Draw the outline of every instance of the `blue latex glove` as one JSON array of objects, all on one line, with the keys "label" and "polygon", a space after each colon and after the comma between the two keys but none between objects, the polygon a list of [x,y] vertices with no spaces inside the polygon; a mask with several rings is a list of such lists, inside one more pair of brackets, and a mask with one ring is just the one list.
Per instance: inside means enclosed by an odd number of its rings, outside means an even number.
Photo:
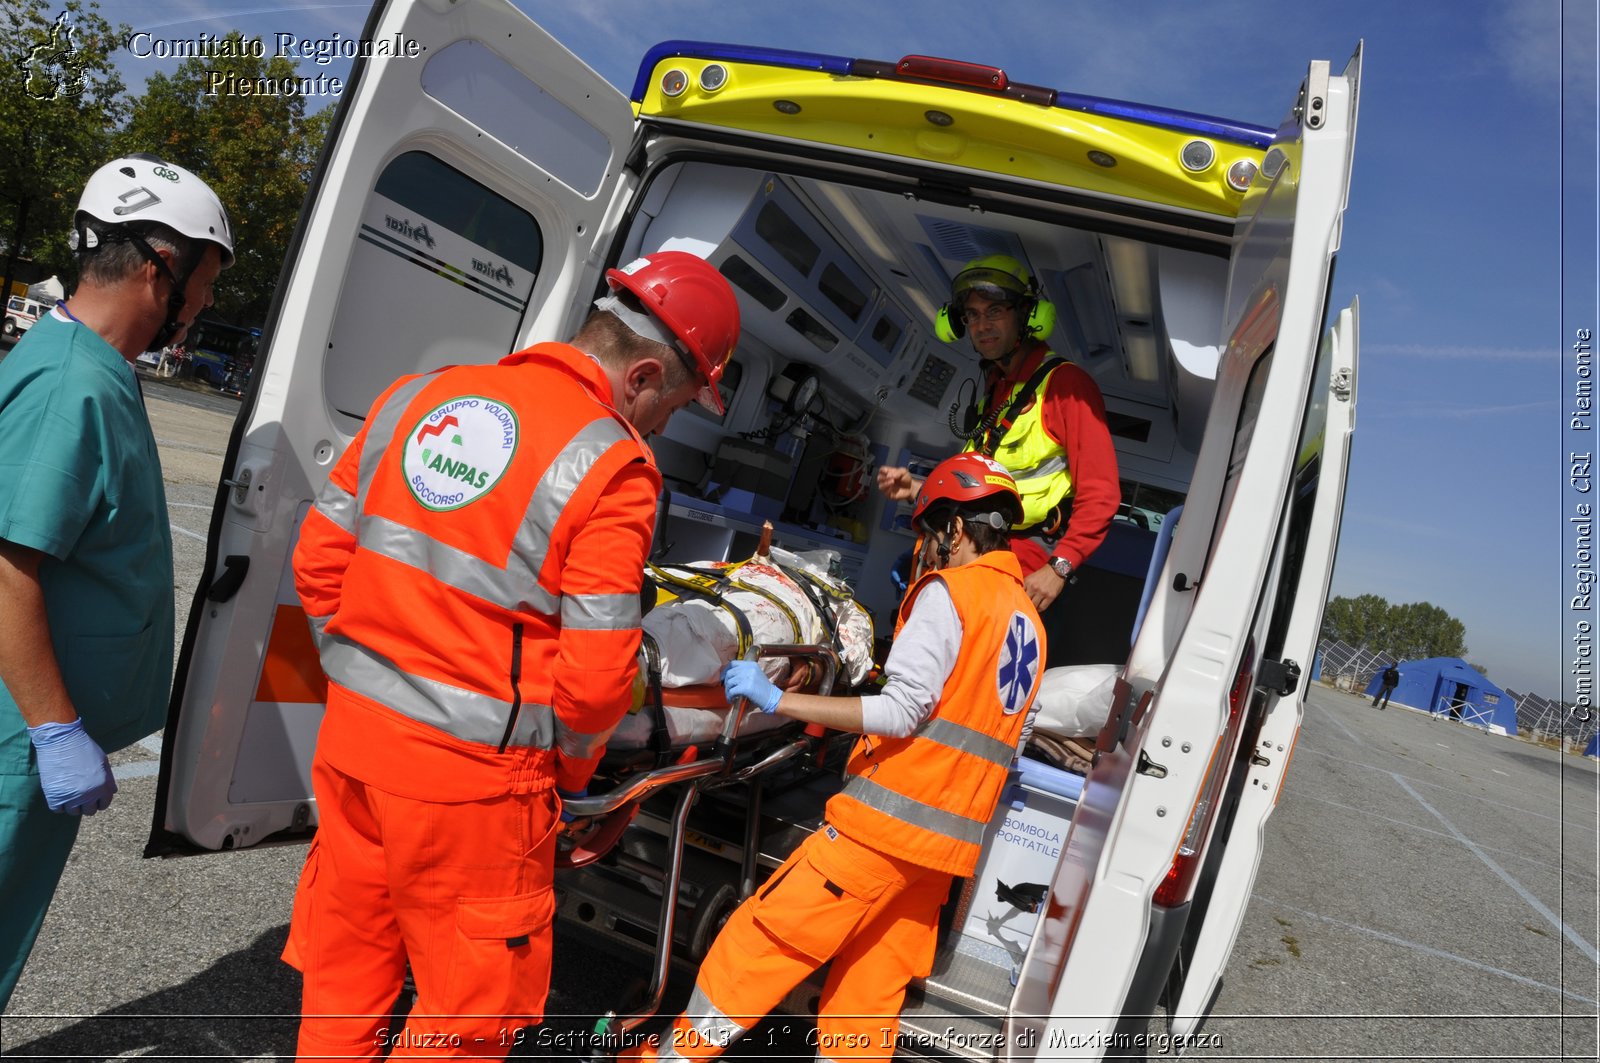
[{"label": "blue latex glove", "polygon": [[567,808],[567,802],[588,797],[587,786],[581,790],[572,792],[557,788],[557,793],[563,803],[560,814],[560,821],[565,824],[574,822],[576,817]]},{"label": "blue latex glove", "polygon": [[769,680],[756,661],[732,661],[724,667],[721,677],[726,695],[731,705],[736,698],[745,697],[763,713],[770,714],[775,712],[783,692]]},{"label": "blue latex glove", "polygon": [[51,811],[77,815],[91,815],[107,807],[118,789],[105,754],[85,729],[81,718],[69,724],[51,722],[27,729],[37,757],[42,790]]}]

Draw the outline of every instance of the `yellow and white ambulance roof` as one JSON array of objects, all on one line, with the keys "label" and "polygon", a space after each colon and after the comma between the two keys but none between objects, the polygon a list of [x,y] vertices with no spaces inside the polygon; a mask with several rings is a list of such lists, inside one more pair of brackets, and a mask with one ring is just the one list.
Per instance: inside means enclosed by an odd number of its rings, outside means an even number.
[{"label": "yellow and white ambulance roof", "polygon": [[630,96],[638,117],[683,122],[911,160],[1227,218],[1234,217],[1273,137],[1271,129],[1180,111],[1081,95],[1010,81],[1001,68],[915,55],[891,62],[704,42],[668,41],[655,46],[644,58]]}]

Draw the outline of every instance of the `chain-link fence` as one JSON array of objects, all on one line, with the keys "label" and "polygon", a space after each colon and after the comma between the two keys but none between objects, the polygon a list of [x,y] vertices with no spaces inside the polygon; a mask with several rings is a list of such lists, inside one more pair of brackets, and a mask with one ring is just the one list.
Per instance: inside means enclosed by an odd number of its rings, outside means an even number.
[{"label": "chain-link fence", "polygon": [[1507,689],[1516,702],[1519,733],[1533,741],[1542,742],[1560,741],[1567,750],[1583,752],[1595,734],[1600,723],[1592,712],[1577,712],[1574,707],[1536,694],[1523,694]]},{"label": "chain-link fence", "polygon": [[1372,652],[1366,646],[1353,647],[1341,641],[1329,639],[1321,642],[1317,650],[1321,663],[1320,679],[1340,689],[1360,693],[1365,691],[1372,678],[1391,664],[1399,663],[1395,657],[1384,651]]}]

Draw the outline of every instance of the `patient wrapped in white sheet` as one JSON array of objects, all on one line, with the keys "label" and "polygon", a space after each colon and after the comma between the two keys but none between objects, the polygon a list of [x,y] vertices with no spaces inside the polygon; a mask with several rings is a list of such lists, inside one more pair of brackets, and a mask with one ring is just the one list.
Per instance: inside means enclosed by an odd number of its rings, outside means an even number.
[{"label": "patient wrapped in white sheet", "polygon": [[1043,674],[1036,702],[1034,730],[1066,738],[1093,737],[1101,728],[1110,712],[1115,683],[1122,666],[1113,664],[1081,664],[1047,669]]},{"label": "patient wrapped in white sheet", "polygon": [[[861,683],[872,666],[873,630],[871,616],[850,596],[848,584],[828,574],[826,554],[796,554],[774,547],[768,553],[737,564],[705,562],[688,566],[706,573],[718,569],[728,582],[722,600],[745,616],[756,644],[786,643],[837,647],[842,662],[835,688]],[[672,689],[717,683],[723,666],[738,656],[738,626],[724,605],[691,595],[683,595],[655,607],[641,625],[658,646],[663,688]],[[674,699],[668,695],[667,726],[673,746],[708,740],[721,730],[727,709],[719,697],[712,696],[715,708],[696,708],[670,704]],[[653,725],[647,712],[626,716],[607,745],[615,750],[646,747]],[[787,722],[784,718],[748,713],[741,734],[749,734]],[[785,682],[791,667],[787,659],[767,659],[762,665],[774,682]],[[801,579],[814,584],[811,592],[801,586]],[[819,610],[826,607],[827,621]]]}]

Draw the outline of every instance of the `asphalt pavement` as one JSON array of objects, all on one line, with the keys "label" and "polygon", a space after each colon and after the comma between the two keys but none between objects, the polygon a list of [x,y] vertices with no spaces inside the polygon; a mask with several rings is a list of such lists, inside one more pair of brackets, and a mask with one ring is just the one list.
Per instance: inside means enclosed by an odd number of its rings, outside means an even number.
[{"label": "asphalt pavement", "polygon": [[1283,796],[1268,826],[1262,865],[1207,1033],[1221,1045],[1189,1053],[1206,1057],[1596,1059],[1597,970],[1596,763],[1395,705],[1382,712],[1361,697],[1314,685]]},{"label": "asphalt pavement", "polygon": [[[1262,865],[1204,1042],[1184,1054],[1221,1059],[1594,1059],[1600,994],[1596,763],[1399,707],[1380,712],[1362,698],[1314,685],[1280,805],[1268,824]],[[96,1060],[115,1058],[273,1060],[292,1056],[299,976],[279,960],[303,850],[288,846],[164,860],[141,859],[153,808],[158,737],[115,755],[121,789],[110,809],[86,821],[42,935],[0,1025],[0,1054],[7,1058]],[[146,401],[162,452],[173,531],[180,630],[203,565],[205,533],[236,401],[146,380]],[[576,1030],[641,986],[647,967],[637,955],[612,956],[581,935],[561,932],[550,1009],[557,1029]],[[531,1036],[519,1056],[563,1056]],[[745,1057],[772,1056],[764,1041],[746,1046]],[[679,981],[670,989],[669,1008],[687,991]]]}]

